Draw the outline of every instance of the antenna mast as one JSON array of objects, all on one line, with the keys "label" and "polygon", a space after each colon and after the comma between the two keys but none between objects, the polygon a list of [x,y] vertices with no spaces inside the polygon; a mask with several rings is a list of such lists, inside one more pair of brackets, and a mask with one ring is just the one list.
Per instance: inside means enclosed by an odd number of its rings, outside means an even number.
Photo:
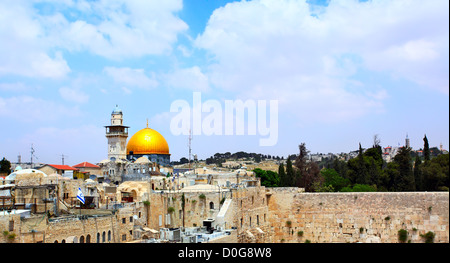
[{"label": "antenna mast", "polygon": [[66,156],[63,154],[61,154],[62,160],[62,165],[64,165],[64,157],[70,157],[66,155]]},{"label": "antenna mast", "polygon": [[31,155],[30,164],[30,169],[34,168],[33,167],[33,156],[35,151],[33,147],[33,144],[31,144],[31,152],[30,157]]},{"label": "antenna mast", "polygon": [[189,131],[189,137],[188,142],[189,140],[188,144],[189,148],[189,170],[191,170],[191,148],[192,132],[190,128]]}]

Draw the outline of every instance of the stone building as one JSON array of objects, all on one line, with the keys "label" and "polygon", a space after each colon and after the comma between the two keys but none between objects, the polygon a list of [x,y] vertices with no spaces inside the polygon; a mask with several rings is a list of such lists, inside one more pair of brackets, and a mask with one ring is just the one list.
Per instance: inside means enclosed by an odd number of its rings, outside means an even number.
[{"label": "stone building", "polygon": [[106,126],[106,136],[108,140],[108,159],[103,160],[98,164],[101,170],[101,176],[107,181],[112,182],[117,185],[122,182],[132,180],[147,180],[154,175],[166,174],[170,169],[170,156],[168,143],[160,133],[148,127],[147,121],[147,127],[137,132],[127,141],[129,127],[123,125],[123,111],[116,106],[111,115],[111,125]]}]

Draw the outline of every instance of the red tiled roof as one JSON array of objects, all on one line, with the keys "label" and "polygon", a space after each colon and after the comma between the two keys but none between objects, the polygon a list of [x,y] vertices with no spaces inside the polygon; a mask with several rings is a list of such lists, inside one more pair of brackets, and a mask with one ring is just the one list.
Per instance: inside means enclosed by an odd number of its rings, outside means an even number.
[{"label": "red tiled roof", "polygon": [[79,170],[75,168],[67,165],[63,165],[47,164],[50,166],[56,169],[61,170]]},{"label": "red tiled roof", "polygon": [[100,167],[94,164],[87,162],[82,162],[82,163],[75,165],[72,167],[79,168],[100,168]]}]

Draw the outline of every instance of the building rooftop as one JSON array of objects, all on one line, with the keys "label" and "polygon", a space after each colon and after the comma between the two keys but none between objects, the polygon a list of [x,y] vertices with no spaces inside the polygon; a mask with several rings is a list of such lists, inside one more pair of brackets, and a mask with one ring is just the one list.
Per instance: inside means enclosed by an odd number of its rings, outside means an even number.
[{"label": "building rooftop", "polygon": [[59,170],[77,170],[79,169],[66,165],[59,165],[51,164],[47,164],[47,165]]},{"label": "building rooftop", "polygon": [[87,162],[83,162],[81,163],[73,166],[71,167],[78,168],[100,168],[100,167],[94,164]]}]

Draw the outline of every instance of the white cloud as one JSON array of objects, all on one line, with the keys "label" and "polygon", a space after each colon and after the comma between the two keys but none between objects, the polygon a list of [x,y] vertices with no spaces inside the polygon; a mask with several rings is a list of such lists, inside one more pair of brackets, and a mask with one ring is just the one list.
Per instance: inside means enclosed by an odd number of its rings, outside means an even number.
[{"label": "white cloud", "polygon": [[154,74],[150,77],[146,75],[144,69],[134,69],[126,67],[119,68],[115,67],[105,67],[103,71],[105,73],[114,80],[115,83],[122,85],[126,85],[132,87],[137,87],[145,89],[149,89],[157,87],[159,83],[155,79]]},{"label": "white cloud", "polygon": [[124,93],[128,95],[132,93],[131,89],[128,88],[124,86],[121,88]]},{"label": "white cloud", "polygon": [[0,83],[0,91],[26,91],[30,89],[30,87],[29,87],[22,82],[16,82],[12,83]]},{"label": "white cloud", "polygon": [[[63,51],[76,52],[86,51],[113,60],[118,60],[143,56],[169,54],[172,50],[172,46],[177,40],[177,35],[186,31],[189,26],[175,15],[182,9],[182,0],[156,1],[126,0],[105,1],[100,1],[0,1],[0,67],[0,75],[16,75],[30,77],[57,78],[65,77],[71,70],[63,55]],[[48,10],[35,5],[52,5]]]},{"label": "white cloud", "polygon": [[77,107],[72,107],[56,103],[52,101],[36,98],[29,96],[18,96],[16,97],[4,98],[0,97],[0,117],[12,119],[21,122],[31,122],[54,121],[63,118],[79,116],[82,114]]},{"label": "white cloud", "polygon": [[[145,1],[138,0],[126,1],[118,0],[116,1],[100,1],[94,2],[82,1],[72,7],[72,11],[83,11],[83,16],[77,17],[75,22],[68,22],[65,18],[56,26],[52,23],[48,25],[49,31],[56,27],[63,27],[64,31],[57,34],[62,37],[61,46],[70,50],[86,50],[109,59],[118,60],[125,58],[139,57],[145,55],[157,55],[164,54],[172,50],[172,44],[177,41],[177,35],[187,30],[188,25],[174,14],[182,9],[182,0],[156,1],[157,0]],[[87,15],[92,15],[97,18],[90,21],[83,18]]]},{"label": "white cloud", "polygon": [[0,1],[0,39],[3,39],[0,43],[0,75],[10,75],[8,74],[30,77],[61,78],[70,72],[70,68],[60,52],[51,52],[52,44],[47,42],[45,38],[43,28],[28,2],[16,1]]},{"label": "white cloud", "polygon": [[175,88],[179,88],[197,91],[205,91],[209,90],[209,82],[208,78],[201,70],[198,66],[188,68],[178,69],[170,73],[165,75],[164,80],[167,86]]},{"label": "white cloud", "polygon": [[[253,0],[255,1],[234,2],[214,11],[203,33],[194,41],[197,47],[207,50],[212,56],[213,62],[205,73],[210,83],[216,87],[234,92],[239,97],[252,98],[279,99],[281,107],[305,119],[313,121],[337,121],[349,118],[356,118],[371,112],[382,112],[384,100],[391,91],[362,81],[355,81],[359,70],[368,70],[386,72],[394,77],[414,81],[426,87],[436,89],[448,94],[448,1],[371,1],[367,2],[349,1],[331,1],[327,7],[316,9],[311,7],[304,1],[272,0]],[[311,16],[312,9],[317,16]]]},{"label": "white cloud", "polygon": [[81,103],[85,103],[89,100],[89,96],[83,92],[79,89],[76,89],[67,87],[63,87],[59,89],[59,92],[62,98],[68,101],[72,102]]}]

